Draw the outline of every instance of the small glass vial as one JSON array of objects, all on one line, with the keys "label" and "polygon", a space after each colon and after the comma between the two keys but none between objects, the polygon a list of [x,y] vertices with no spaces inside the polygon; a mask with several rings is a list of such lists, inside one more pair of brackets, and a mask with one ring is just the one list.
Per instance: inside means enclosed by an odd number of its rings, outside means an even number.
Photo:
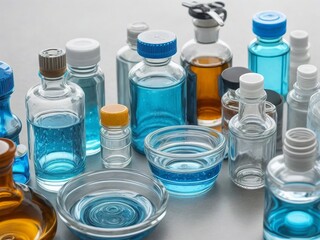
[{"label": "small glass vial", "polygon": [[30,159],[34,162],[36,179],[39,186],[48,191],[57,192],[61,187],[65,183],[70,179],[83,173],[85,169],[86,148],[84,119],[85,117],[85,104],[84,93],[78,85],[71,83],[67,83],[65,76],[66,70],[66,56],[64,51],[60,49],[48,49],[40,52],[39,57],[39,75],[42,83],[30,88],[26,96],[26,112],[28,127],[28,138]]},{"label": "small glass vial", "polygon": [[291,32],[290,33],[290,48],[291,46],[290,53],[290,67],[289,88],[290,92],[293,88],[293,84],[296,82],[297,78],[297,69],[300,65],[304,65],[309,63],[311,58],[309,50],[310,49],[310,45],[308,39],[308,34],[306,31],[300,30],[295,30]]},{"label": "small glass vial", "polygon": [[100,112],[101,118],[101,129],[100,134],[101,140],[101,156],[103,163],[104,167],[109,168],[122,168],[127,166],[131,161],[132,156],[131,147],[131,131],[129,125],[129,116],[128,109],[126,106],[119,104],[110,104],[102,107]]},{"label": "small glass vial", "polygon": [[275,156],[276,150],[276,123],[273,118],[267,115],[265,111],[265,103],[267,96],[263,88],[263,76],[256,73],[248,73],[240,76],[240,88],[235,92],[239,100],[239,113],[232,118],[229,123],[229,147],[228,151],[229,169],[229,173],[232,180],[236,185],[246,189],[257,189],[264,186],[264,176],[267,163]]},{"label": "small glass vial", "polygon": [[252,71],[263,75],[265,79],[264,84],[265,88],[268,89],[273,90],[285,97],[288,92],[288,87],[290,52],[289,44],[281,38],[286,32],[286,17],[283,13],[275,11],[264,11],[256,14],[253,18],[253,31],[257,37],[248,45],[248,68]]},{"label": "small glass vial", "polygon": [[83,89],[85,96],[85,118],[86,140],[86,155],[88,156],[96,154],[100,151],[100,139],[99,135],[100,129],[99,125],[100,119],[99,111],[105,102],[105,80],[104,75],[98,64],[100,60],[100,46],[99,42],[93,39],[85,38],[77,38],[67,42],[66,47],[66,55],[68,67],[68,71],[66,76],[66,80],[75,83]]},{"label": "small glass vial", "polygon": [[294,84],[294,89],[290,91],[287,97],[288,110],[287,125],[288,130],[293,128],[300,127],[307,127],[307,118],[308,106],[311,96],[318,91],[319,86],[318,81],[317,72],[318,74],[317,68],[313,65],[300,65],[297,70],[297,80]]},{"label": "small glass vial", "polygon": [[283,154],[272,159],[269,163],[266,170],[266,180],[264,212],[264,240],[285,240],[289,239],[300,240],[316,240],[320,239],[320,216],[319,212],[320,200],[320,169],[318,164],[316,164],[317,152],[317,142],[315,134],[311,130],[304,128],[294,128],[286,132],[283,148]]},{"label": "small glass vial", "polygon": [[185,68],[187,75],[187,120],[188,124],[205,126],[214,128],[221,131],[221,98],[219,95],[219,88],[218,79],[223,70],[232,66],[232,53],[228,45],[219,38],[219,32],[225,21],[227,16],[227,12],[224,8],[224,4],[220,2],[206,4],[192,3],[183,3],[183,5],[189,8],[189,14],[193,19],[193,24],[195,28],[195,33],[194,38],[183,45],[181,52],[181,65]]},{"label": "small glass vial", "polygon": [[[16,145],[20,145],[19,135],[21,131],[22,127],[21,121],[18,117],[11,112],[10,101],[10,97],[14,90],[14,81],[12,68],[7,64],[0,61],[0,137],[11,139]],[[28,157],[22,158],[17,157],[14,163],[13,167],[13,171],[14,181],[21,183],[27,183],[30,177]]]},{"label": "small glass vial", "polygon": [[132,141],[132,145],[139,153],[144,154],[144,140],[147,135],[152,132],[163,127],[177,125],[183,125],[186,121],[186,100],[185,71],[181,66],[171,61],[171,57],[177,52],[177,44],[176,37],[172,32],[160,30],[145,31],[138,36],[137,47],[138,52],[145,60],[134,66],[129,73],[130,85],[130,94]]},{"label": "small glass vial", "polygon": [[130,102],[129,98],[130,90],[130,86],[128,76],[129,72],[133,66],[142,61],[142,57],[137,53],[137,36],[141,33],[148,30],[149,26],[143,22],[137,22],[130,24],[127,28],[127,45],[121,48],[117,53],[116,59],[117,75],[117,81],[118,101],[117,102],[130,108]]}]

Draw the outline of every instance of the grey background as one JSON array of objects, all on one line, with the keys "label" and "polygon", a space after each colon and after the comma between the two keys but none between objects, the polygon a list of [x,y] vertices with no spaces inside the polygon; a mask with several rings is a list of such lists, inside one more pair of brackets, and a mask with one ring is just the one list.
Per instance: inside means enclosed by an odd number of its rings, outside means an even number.
[{"label": "grey background", "polygon": [[[115,59],[116,51],[126,43],[126,24],[136,21],[146,21],[152,29],[163,29],[173,31],[178,36],[178,52],[173,60],[179,62],[179,52],[183,44],[193,37],[193,25],[185,7],[181,7],[181,1],[167,0],[124,0],[120,1],[90,0],[0,0],[1,5],[0,20],[0,60],[8,63],[14,69],[15,85],[15,90],[11,100],[12,111],[23,121],[23,128],[20,141],[27,145],[24,99],[25,94],[30,87],[39,83],[38,73],[38,52],[43,49],[51,47],[58,47],[63,48],[68,40],[78,37],[89,37],[98,40],[101,45],[101,60],[100,65],[106,75],[106,103],[113,103],[117,101],[116,94],[116,80]],[[255,240],[262,239],[263,205],[263,190],[253,191],[246,191],[234,186],[228,178],[227,169],[227,162],[225,162],[222,172],[218,179],[216,186],[209,192],[203,196],[191,199],[180,199],[172,197],[169,202],[167,215],[157,228],[148,238],[158,240],[189,240],[193,239],[202,240],[216,239],[223,240]],[[286,14],[288,19],[286,40],[289,32],[296,29],[305,29],[310,35],[312,63],[320,67],[320,53],[318,45],[320,41],[319,26],[319,0],[232,0],[225,0],[228,12],[228,16],[225,27],[221,29],[220,37],[231,47],[234,55],[233,66],[247,66],[247,45],[254,37],[251,30],[251,18],[254,13],[264,10],[278,10]],[[145,158],[135,153],[131,167],[150,174]],[[56,240],[77,239],[66,228],[60,220]],[[88,170],[98,169],[102,167],[98,156],[87,158]],[[56,195],[39,190],[54,203]],[[30,184],[36,187],[33,179]]]}]

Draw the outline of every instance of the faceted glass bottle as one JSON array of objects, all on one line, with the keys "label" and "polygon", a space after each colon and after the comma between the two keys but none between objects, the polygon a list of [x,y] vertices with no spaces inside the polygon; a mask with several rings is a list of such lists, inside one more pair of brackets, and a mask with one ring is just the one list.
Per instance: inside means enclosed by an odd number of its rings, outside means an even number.
[{"label": "faceted glass bottle", "polygon": [[10,139],[0,138],[0,220],[0,238],[4,240],[10,239],[24,240],[26,239],[53,240],[56,233],[57,227],[57,219],[55,211],[51,203],[42,196],[38,194],[26,185],[15,183],[13,179],[12,166],[16,149],[15,144]]},{"label": "faceted glass bottle", "polygon": [[263,76],[255,73],[248,73],[240,76],[240,88],[235,92],[239,100],[239,113],[232,118],[229,123],[229,150],[228,148],[229,172],[230,176],[233,182],[240,187],[247,189],[257,189],[264,186],[264,176],[267,163],[275,156],[276,150],[276,121],[266,114],[265,109],[266,93],[263,88]]},{"label": "faceted glass bottle", "polygon": [[129,80],[128,76],[129,72],[133,66],[142,61],[143,58],[137,53],[137,36],[141,33],[149,29],[148,25],[143,22],[136,22],[131,24],[127,28],[127,45],[121,48],[117,53],[116,59],[117,75],[117,83],[118,103],[122,104],[129,108],[130,108],[130,99],[129,101],[130,87]]},{"label": "faceted glass bottle", "polygon": [[272,11],[258,12],[253,18],[253,32],[258,36],[248,45],[248,68],[252,71],[263,75],[265,79],[264,83],[265,89],[273,90],[285,97],[288,92],[288,85],[290,53],[290,48],[288,43],[284,40],[282,38],[286,31],[286,16],[280,12]]},{"label": "faceted glass bottle", "polygon": [[144,154],[144,139],[149,133],[160,128],[168,126],[185,124],[186,118],[186,97],[185,72],[183,68],[177,64],[171,61],[171,57],[176,53],[176,38],[174,34],[167,31],[155,30],[141,33],[138,37],[138,52],[145,60],[134,66],[129,73],[130,83],[130,97],[132,141],[132,146],[140,153]]},{"label": "faceted glass bottle", "polygon": [[307,117],[308,107],[309,101],[311,96],[318,91],[319,87],[317,75],[317,68],[313,65],[302,65],[298,67],[297,74],[297,80],[294,84],[294,89],[290,91],[287,97],[288,110],[287,125],[288,130],[292,128],[301,127],[307,127]]},{"label": "faceted glass bottle", "polygon": [[35,165],[35,172],[38,185],[46,190],[55,192],[59,190],[62,185],[70,179],[84,172],[85,168],[85,141],[85,129],[84,124],[85,104],[84,93],[78,85],[71,83],[67,83],[64,76],[66,71],[66,63],[65,52],[60,49],[48,49],[40,52],[39,59],[41,84],[35,86],[30,89],[26,96],[26,102],[28,130],[29,154]]},{"label": "faceted glass bottle", "polygon": [[100,60],[100,46],[99,42],[93,39],[85,38],[79,38],[68,41],[66,45],[66,51],[68,70],[66,77],[67,81],[75,83],[81,87],[85,94],[85,118],[86,140],[86,155],[88,156],[96,154],[100,151],[100,128],[99,124],[100,120],[100,108],[105,104],[105,80],[104,75],[98,64]]},{"label": "faceted glass bottle", "polygon": [[264,210],[264,240],[285,240],[289,239],[300,240],[320,240],[320,171],[319,164],[316,164],[317,152],[317,142],[315,134],[311,130],[304,128],[295,128],[287,131],[284,141],[283,150],[283,154],[272,159],[268,165],[266,171],[265,205]]},{"label": "faceted glass bottle", "polygon": [[[219,39],[219,33],[220,27],[224,25],[223,21],[226,19],[226,12],[223,8],[224,14],[221,20],[220,16],[213,9],[210,11],[210,15],[206,12],[197,14],[189,7],[189,13],[193,18],[193,22],[195,29],[195,38],[186,43],[182,48],[180,60],[181,60],[181,65],[185,68],[187,75],[187,120],[188,124],[200,125],[204,126],[213,127],[220,130],[221,126],[221,99],[219,95],[219,89],[218,80],[219,76],[224,70],[232,65],[232,54],[228,45]],[[218,9],[222,11],[222,7]]]}]

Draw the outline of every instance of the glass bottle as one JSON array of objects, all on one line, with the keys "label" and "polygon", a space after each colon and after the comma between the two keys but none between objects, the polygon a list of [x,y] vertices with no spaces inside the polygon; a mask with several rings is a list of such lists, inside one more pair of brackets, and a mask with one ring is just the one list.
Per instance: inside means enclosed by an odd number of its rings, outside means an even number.
[{"label": "glass bottle", "polygon": [[[13,73],[12,69],[9,65],[5,63],[0,61],[0,137],[11,139],[16,145],[20,145],[19,135],[21,131],[22,127],[20,119],[15,115],[11,112],[10,101],[10,97],[14,90],[14,84]],[[13,167],[14,181],[22,183],[27,183],[30,177],[29,168],[28,158],[22,158],[16,157]]]},{"label": "glass bottle", "polygon": [[267,163],[275,156],[276,150],[276,121],[266,114],[265,109],[266,93],[263,88],[263,76],[256,73],[248,73],[240,76],[240,88],[235,92],[239,100],[239,113],[232,118],[229,123],[229,149],[228,153],[229,167],[229,173],[232,180],[236,185],[246,189],[257,189],[264,186],[264,176]]},{"label": "glass bottle", "polygon": [[287,239],[302,240],[316,240],[320,239],[320,216],[319,212],[320,200],[320,169],[318,164],[316,164],[317,152],[317,142],[315,134],[311,130],[304,128],[294,128],[286,132],[283,148],[283,155],[277,156],[270,161],[266,170],[266,179],[264,217],[264,239],[269,240],[283,240]]},{"label": "glass bottle", "polygon": [[293,84],[296,82],[297,78],[297,68],[301,65],[307,64],[309,63],[311,58],[309,50],[310,49],[310,45],[308,39],[308,34],[306,31],[300,30],[295,30],[291,32],[290,33],[290,48],[291,46],[290,53],[290,71],[289,84],[289,88],[290,92],[293,88]]},{"label": "glass bottle", "polygon": [[88,38],[77,38],[67,42],[66,47],[66,54],[68,69],[66,77],[67,81],[75,83],[83,89],[85,96],[85,119],[86,141],[86,156],[94,155],[100,151],[100,128],[99,124],[100,120],[100,108],[105,104],[105,80],[104,75],[98,64],[100,60],[100,45],[98,41]]},{"label": "glass bottle", "polygon": [[290,91],[287,97],[288,110],[287,125],[288,130],[292,128],[301,127],[307,127],[307,117],[308,107],[309,101],[311,96],[318,91],[319,86],[317,76],[317,68],[313,65],[300,65],[297,70],[297,80],[294,84],[294,89]]},{"label": "glass bottle", "polygon": [[189,13],[193,18],[193,23],[195,27],[195,38],[189,41],[182,47],[180,60],[182,65],[185,69],[187,74],[187,120],[188,124],[199,125],[213,127],[220,130],[221,126],[221,100],[219,93],[218,79],[223,70],[232,65],[232,54],[228,45],[219,39],[219,31],[221,26],[223,26],[226,19],[227,13],[224,8],[224,4],[220,2],[205,4],[191,3],[193,4],[183,3],[183,5],[189,8]]},{"label": "glass bottle", "polygon": [[253,18],[253,32],[258,36],[248,45],[248,68],[252,71],[263,75],[265,79],[264,84],[265,88],[268,89],[273,90],[285,97],[288,92],[288,81],[290,54],[290,49],[289,44],[281,38],[286,32],[286,17],[283,13],[275,11],[264,11],[256,14]]},{"label": "glass bottle", "polygon": [[15,143],[8,139],[0,138],[0,220],[0,237],[4,240],[15,239],[19,240],[26,239],[53,240],[56,233],[57,227],[57,219],[55,211],[51,203],[42,196],[38,194],[26,185],[22,184],[18,184],[13,181],[12,164],[13,164],[16,148]]},{"label": "glass bottle", "polygon": [[101,108],[101,129],[100,133],[101,139],[101,156],[103,163],[106,168],[117,168],[126,167],[131,161],[132,154],[131,149],[131,131],[129,125],[129,114],[128,109],[126,106],[119,104],[110,104]]},{"label": "glass bottle", "polygon": [[149,29],[148,25],[143,22],[137,22],[130,24],[127,28],[127,45],[121,48],[117,53],[116,59],[117,75],[117,83],[118,103],[122,104],[129,108],[130,108],[130,103],[129,99],[130,87],[128,76],[129,71],[133,66],[142,61],[142,57],[137,53],[137,36],[141,33]]},{"label": "glass bottle", "polygon": [[85,129],[84,124],[85,104],[84,93],[78,85],[66,82],[65,74],[66,70],[66,59],[65,52],[60,49],[48,49],[40,52],[39,57],[39,64],[40,68],[39,75],[42,83],[30,88],[26,96],[26,103],[28,130],[29,154],[35,165],[35,172],[38,185],[45,190],[55,192],[59,190],[62,185],[70,179],[84,172],[85,168]]},{"label": "glass bottle", "polygon": [[132,146],[140,153],[144,154],[144,139],[149,133],[160,128],[168,126],[185,124],[186,118],[185,108],[186,100],[185,71],[181,66],[171,61],[171,57],[177,52],[177,45],[176,36],[171,32],[159,30],[145,31],[138,36],[137,47],[138,52],[145,60],[134,66],[129,73],[130,85],[130,97],[131,118],[132,140]]}]

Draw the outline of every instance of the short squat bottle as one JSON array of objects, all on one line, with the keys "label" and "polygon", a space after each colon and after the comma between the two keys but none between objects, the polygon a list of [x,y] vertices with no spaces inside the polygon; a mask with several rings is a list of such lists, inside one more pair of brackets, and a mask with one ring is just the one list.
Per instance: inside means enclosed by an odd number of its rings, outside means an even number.
[{"label": "short squat bottle", "polygon": [[93,39],[85,38],[79,38],[68,41],[66,45],[66,51],[68,70],[66,77],[67,81],[75,83],[81,87],[85,94],[85,118],[86,140],[86,154],[87,156],[95,154],[100,151],[100,140],[99,133],[100,129],[99,125],[100,117],[99,112],[101,107],[104,106],[105,100],[105,94],[104,75],[98,64],[100,60],[100,46],[99,42]]},{"label": "short squat bottle", "polygon": [[78,85],[71,83],[67,83],[65,76],[66,68],[66,59],[65,52],[60,49],[48,49],[40,52],[39,57],[39,75],[41,79],[41,84],[35,86],[30,89],[26,96],[26,107],[27,113],[29,152],[35,166],[36,179],[39,186],[46,190],[55,192],[59,190],[62,185],[70,179],[84,172],[85,166],[86,148],[84,119],[85,107],[84,93]]},{"label": "short squat bottle", "polygon": [[187,120],[188,124],[207,126],[220,130],[221,126],[221,98],[219,95],[218,79],[223,70],[231,66],[232,62],[232,54],[228,45],[218,38],[220,29],[224,24],[227,14],[223,3],[217,3],[210,4],[191,4],[184,3],[189,9],[189,13],[193,19],[193,24],[195,28],[195,37],[183,45],[181,52],[181,64],[185,69],[187,73]]},{"label": "short squat bottle", "polygon": [[317,142],[315,134],[311,130],[304,128],[295,128],[287,131],[284,141],[283,148],[283,154],[272,159],[268,165],[266,171],[266,180],[264,212],[264,239],[267,240],[316,240],[320,239],[320,215],[319,211],[320,201],[320,194],[319,190],[320,186],[320,167],[316,164],[317,152]]},{"label": "short squat bottle", "polygon": [[240,88],[235,92],[239,100],[239,113],[232,118],[229,123],[229,147],[228,151],[229,167],[229,173],[232,180],[236,185],[246,189],[257,189],[264,186],[264,176],[267,163],[275,156],[276,150],[276,123],[273,118],[267,115],[265,111],[265,103],[267,96],[263,86],[263,76],[255,73],[248,73],[240,76]]},{"label": "short squat bottle", "polygon": [[137,36],[141,33],[149,29],[148,25],[143,22],[137,22],[130,24],[127,28],[127,45],[121,48],[117,53],[116,59],[117,75],[117,83],[118,103],[125,105],[129,108],[130,106],[130,102],[129,98],[130,88],[128,76],[129,72],[133,66],[142,61],[142,57],[137,53]]},{"label": "short squat bottle", "polygon": [[290,66],[289,87],[290,92],[293,88],[293,86],[297,79],[297,69],[300,65],[304,65],[309,63],[311,58],[309,50],[310,49],[310,45],[308,39],[308,34],[306,31],[300,30],[295,30],[291,32],[290,33]]},{"label": "short squat bottle", "polygon": [[[20,119],[15,115],[11,112],[10,101],[10,97],[14,90],[14,85],[13,72],[11,67],[7,64],[3,62],[0,62],[0,137],[11,139],[16,145],[20,145],[19,137],[22,127]],[[29,168],[28,157],[20,158],[18,153],[13,166],[14,181],[22,183],[27,183],[30,177]],[[21,145],[20,148],[24,148],[24,145]]]},{"label": "short squat bottle", "polygon": [[319,87],[317,75],[317,68],[313,65],[300,65],[297,70],[297,80],[294,84],[294,89],[290,91],[287,97],[288,110],[287,125],[287,129],[299,127],[307,127],[307,116],[308,106],[310,98],[313,94],[317,92]]},{"label": "short squat bottle", "polygon": [[260,74],[264,76],[264,83],[265,89],[273,90],[285,97],[288,92],[288,87],[290,52],[289,44],[281,38],[286,32],[286,16],[280,12],[272,11],[264,11],[256,14],[253,18],[253,24],[252,28],[255,35],[256,33],[256,39],[253,40],[248,47],[248,68],[252,71]]},{"label": "short squat bottle", "polygon": [[100,130],[101,138],[101,156],[103,163],[104,167],[109,168],[117,168],[126,167],[131,161],[132,154],[131,151],[131,131],[129,125],[129,114],[128,109],[126,106],[119,104],[110,104],[101,108],[101,132]]},{"label": "short squat bottle", "polygon": [[144,139],[150,133],[160,128],[168,126],[185,124],[186,118],[185,107],[186,101],[185,70],[170,59],[177,52],[177,44],[176,37],[172,32],[160,30],[153,30],[141,33],[138,37],[137,46],[138,52],[145,60],[134,66],[129,73],[130,85],[130,93],[131,97],[130,101],[131,113],[132,145],[138,152],[144,154]]}]

